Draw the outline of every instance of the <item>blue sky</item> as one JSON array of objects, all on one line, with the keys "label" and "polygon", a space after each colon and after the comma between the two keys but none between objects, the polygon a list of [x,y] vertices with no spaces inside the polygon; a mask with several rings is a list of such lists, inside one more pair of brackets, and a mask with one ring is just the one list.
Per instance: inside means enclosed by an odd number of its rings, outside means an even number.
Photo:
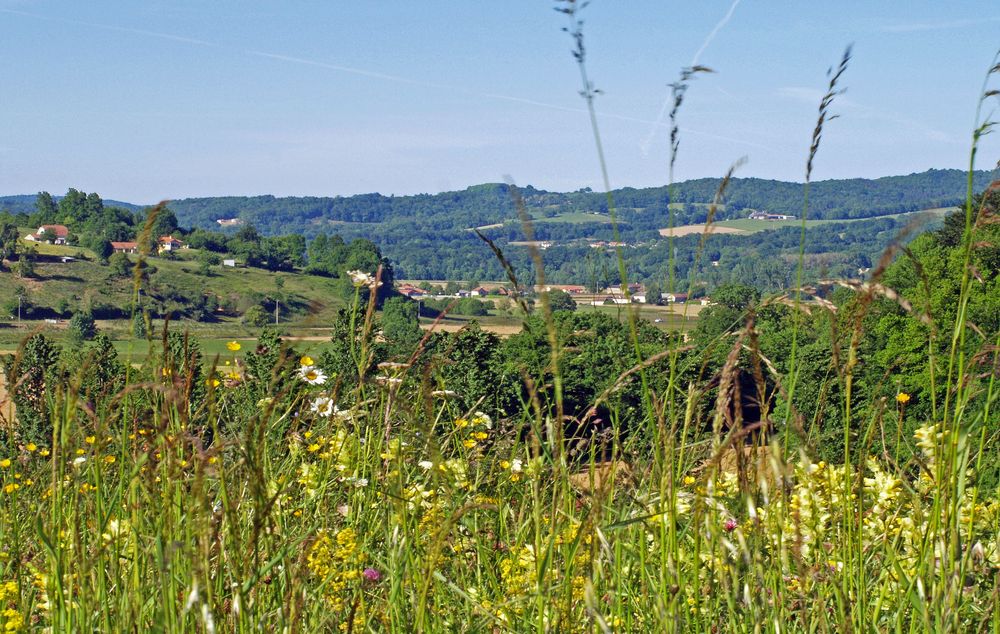
[{"label": "blue sky", "polygon": [[[600,186],[600,174],[563,17],[545,0],[464,1],[203,0],[0,0],[0,193],[64,192],[70,186],[135,203],[206,194],[344,195],[375,191],[400,194],[443,191],[506,178],[556,191]],[[993,0],[884,2],[714,1],[594,0],[584,13],[589,73],[603,93],[597,103],[613,187],[661,185],[667,181],[668,129],[661,113],[678,70],[696,60],[719,71],[696,79],[681,112],[682,141],[676,179],[720,175],[741,155],[750,159],[739,175],[802,181],[805,156],[827,70],[853,41],[855,57],[843,81],[848,90],[833,107],[841,117],[828,125],[813,178],[874,177],[966,165],[977,99],[985,72],[1000,44],[1000,9]],[[980,167],[991,167],[1000,156],[1000,143],[991,137],[982,146]]]}]

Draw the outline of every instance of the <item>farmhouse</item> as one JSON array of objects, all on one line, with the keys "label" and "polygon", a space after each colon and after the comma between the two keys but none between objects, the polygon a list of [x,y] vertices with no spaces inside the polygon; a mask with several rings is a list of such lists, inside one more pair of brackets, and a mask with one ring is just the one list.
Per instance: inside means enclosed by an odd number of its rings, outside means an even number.
[{"label": "farmhouse", "polygon": [[138,246],[137,242],[118,242],[112,241],[111,245],[114,253],[124,253],[133,254],[138,253]]},{"label": "farmhouse", "polygon": [[242,220],[238,218],[222,218],[216,220],[217,224],[223,227],[236,226],[243,224]]},{"label": "farmhouse", "polygon": [[797,216],[791,215],[775,214],[759,211],[755,211],[750,214],[749,219],[756,220],[766,220],[770,221],[787,220],[794,220]]},{"label": "farmhouse", "polygon": [[41,225],[34,234],[30,234],[25,237],[25,241],[48,242],[59,245],[65,245],[67,242],[67,238],[69,231],[67,227],[63,225]]},{"label": "farmhouse", "polygon": [[164,236],[159,238],[159,251],[161,252],[177,250],[186,246],[183,242],[171,236]]},{"label": "farmhouse", "polygon": [[425,290],[408,283],[403,283],[396,289],[400,294],[411,299],[421,299],[428,294]]},{"label": "farmhouse", "polygon": [[668,303],[686,303],[688,296],[684,293],[668,293],[664,295],[664,297]]}]

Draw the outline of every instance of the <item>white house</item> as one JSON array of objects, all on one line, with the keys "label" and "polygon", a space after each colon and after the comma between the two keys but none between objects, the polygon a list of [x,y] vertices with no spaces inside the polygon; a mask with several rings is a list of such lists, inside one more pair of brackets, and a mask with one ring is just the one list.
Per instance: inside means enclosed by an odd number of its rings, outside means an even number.
[{"label": "white house", "polygon": [[227,267],[235,267],[236,265],[235,259],[223,259],[222,264]]},{"label": "white house", "polygon": [[69,234],[68,228],[63,225],[41,225],[34,234],[30,234],[25,237],[25,241],[48,242],[59,245],[65,245]]},{"label": "white house", "polygon": [[159,238],[159,252],[176,250],[187,246],[183,242],[171,236],[164,236]]}]

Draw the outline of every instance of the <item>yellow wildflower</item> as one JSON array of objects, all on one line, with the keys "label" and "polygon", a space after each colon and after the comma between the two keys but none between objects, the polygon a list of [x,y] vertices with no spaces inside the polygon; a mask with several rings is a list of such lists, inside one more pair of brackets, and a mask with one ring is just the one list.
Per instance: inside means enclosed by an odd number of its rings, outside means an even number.
[{"label": "yellow wildflower", "polygon": [[910,401],[910,394],[903,392],[899,392],[896,397],[897,402],[901,404],[905,404]]},{"label": "yellow wildflower", "polygon": [[305,366],[311,366],[315,364],[314,359],[307,355],[303,355],[300,359],[300,365]]},{"label": "yellow wildflower", "polygon": [[10,459],[5,458],[5,459],[0,460],[0,468],[8,468],[10,467],[12,463]]},{"label": "yellow wildflower", "polygon": [[231,341],[226,344],[227,349],[233,352],[239,351],[241,348],[241,344],[236,341]]}]

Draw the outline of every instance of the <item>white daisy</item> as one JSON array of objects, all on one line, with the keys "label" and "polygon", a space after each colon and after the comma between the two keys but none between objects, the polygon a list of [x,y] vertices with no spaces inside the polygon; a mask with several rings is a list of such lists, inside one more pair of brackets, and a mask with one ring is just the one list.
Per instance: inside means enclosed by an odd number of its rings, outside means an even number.
[{"label": "white daisy", "polygon": [[298,374],[301,379],[307,383],[313,385],[321,385],[325,383],[328,378],[322,370],[310,365],[308,366],[301,366],[298,371]]},{"label": "white daisy", "polygon": [[311,411],[322,417],[329,417],[333,414],[338,411],[333,399],[321,396],[314,400],[311,406]]}]

